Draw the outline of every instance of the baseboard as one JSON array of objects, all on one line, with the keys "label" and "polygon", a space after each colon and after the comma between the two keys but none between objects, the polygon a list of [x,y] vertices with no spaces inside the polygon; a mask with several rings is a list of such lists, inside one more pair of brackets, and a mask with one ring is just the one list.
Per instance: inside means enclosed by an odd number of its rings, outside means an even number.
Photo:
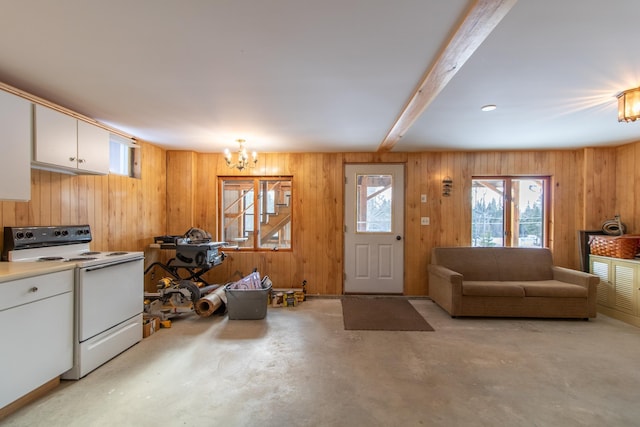
[{"label": "baseboard", "polygon": [[599,305],[598,304],[597,309],[598,312],[610,317],[632,325],[640,328],[640,317],[621,312],[620,311]]},{"label": "baseboard", "polygon": [[13,413],[32,402],[42,397],[58,386],[60,383],[60,376],[53,379],[20,398],[6,406],[0,409],[0,420]]}]

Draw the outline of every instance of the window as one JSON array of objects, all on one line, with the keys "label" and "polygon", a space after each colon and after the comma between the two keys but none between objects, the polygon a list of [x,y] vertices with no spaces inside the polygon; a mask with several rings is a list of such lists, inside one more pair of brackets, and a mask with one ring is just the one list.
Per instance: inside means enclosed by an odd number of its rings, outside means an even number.
[{"label": "window", "polygon": [[110,164],[109,169],[110,173],[138,178],[140,177],[139,164],[137,157],[139,154],[138,146],[131,140],[115,134],[111,134],[109,139],[110,145],[109,156]]},{"label": "window", "polygon": [[489,178],[473,178],[472,183],[472,246],[503,246],[526,247],[548,247],[547,227],[548,219],[548,205],[547,200],[549,177],[491,177]]},{"label": "window", "polygon": [[291,249],[291,227],[292,223],[291,196],[292,181],[290,177],[258,177],[254,178],[238,177],[220,178],[221,209],[220,216],[221,235],[222,240],[241,249],[252,250],[269,249],[273,250],[286,249]]}]

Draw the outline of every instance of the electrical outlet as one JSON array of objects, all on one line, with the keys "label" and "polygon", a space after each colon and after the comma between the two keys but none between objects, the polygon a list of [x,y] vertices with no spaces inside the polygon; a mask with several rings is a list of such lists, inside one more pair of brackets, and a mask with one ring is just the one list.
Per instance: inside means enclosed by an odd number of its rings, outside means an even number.
[{"label": "electrical outlet", "polygon": [[430,218],[428,217],[421,217],[421,225],[430,225]]},{"label": "electrical outlet", "polygon": [[421,203],[426,203],[427,201],[427,195],[425,194],[421,194]]}]

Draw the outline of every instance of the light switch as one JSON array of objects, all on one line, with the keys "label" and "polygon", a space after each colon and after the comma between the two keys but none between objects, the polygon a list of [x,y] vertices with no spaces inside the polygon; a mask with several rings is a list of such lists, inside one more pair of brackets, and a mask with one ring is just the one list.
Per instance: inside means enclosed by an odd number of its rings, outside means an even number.
[{"label": "light switch", "polygon": [[421,217],[421,225],[430,225],[430,218],[428,217]]},{"label": "light switch", "polygon": [[427,195],[425,194],[421,194],[421,203],[426,203],[427,201]]}]

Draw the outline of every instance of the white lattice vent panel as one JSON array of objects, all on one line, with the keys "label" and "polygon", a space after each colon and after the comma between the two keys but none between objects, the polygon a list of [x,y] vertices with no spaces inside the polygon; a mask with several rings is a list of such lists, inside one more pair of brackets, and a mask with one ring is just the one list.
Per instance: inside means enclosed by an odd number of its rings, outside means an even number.
[{"label": "white lattice vent panel", "polygon": [[607,306],[611,305],[610,304],[609,291],[611,286],[610,283],[603,280],[601,280],[597,287],[597,303]]},{"label": "white lattice vent panel", "polygon": [[618,309],[630,312],[633,312],[633,300],[632,302],[634,279],[633,269],[627,266],[615,265],[615,284],[616,288],[615,292],[616,298],[615,305]]},{"label": "white lattice vent panel", "polygon": [[594,274],[600,277],[601,281],[609,281],[609,264],[604,262],[594,261],[592,262],[592,266],[593,274]]}]

